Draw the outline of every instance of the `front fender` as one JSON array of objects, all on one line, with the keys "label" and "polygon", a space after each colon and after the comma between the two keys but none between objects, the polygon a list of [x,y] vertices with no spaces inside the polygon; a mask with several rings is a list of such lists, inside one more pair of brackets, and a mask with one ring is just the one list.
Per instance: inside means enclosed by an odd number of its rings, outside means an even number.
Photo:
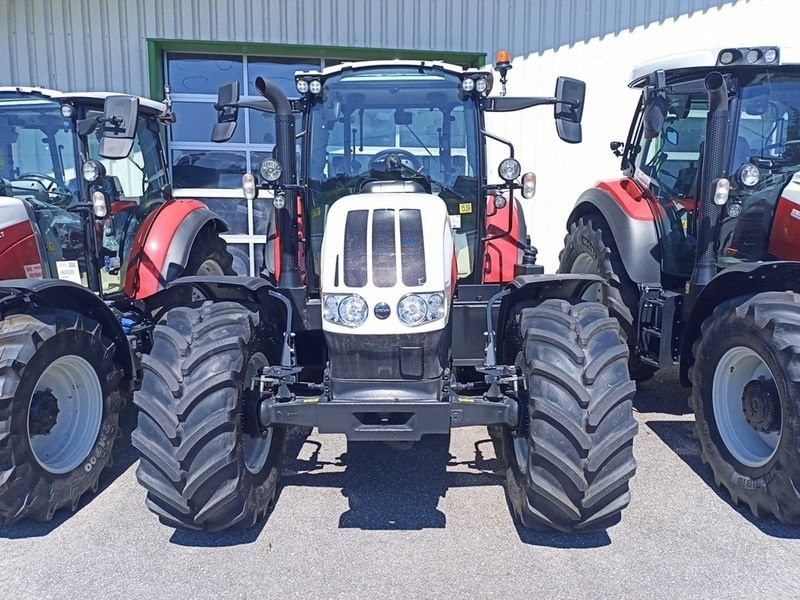
[{"label": "front fender", "polygon": [[210,223],[220,232],[228,231],[228,227],[224,220],[211,211],[201,201],[189,199],[180,199],[167,202],[148,215],[134,238],[125,279],[125,293],[129,298],[144,299],[163,289],[168,282],[180,276],[187,263],[194,242],[201,229]]},{"label": "front fender", "polygon": [[514,319],[521,309],[535,305],[546,299],[579,300],[591,285],[601,284],[603,290],[602,297],[606,297],[607,282],[600,276],[588,274],[548,274],[544,275],[524,275],[516,277],[505,287],[510,293],[502,298],[494,328],[496,335],[496,348],[500,349],[500,358],[507,364],[513,363],[514,357],[505,356],[503,352],[505,348],[504,338],[513,331]]},{"label": "front fender", "polygon": [[100,324],[105,336],[115,342],[114,360],[123,368],[125,378],[132,381],[136,376],[136,365],[130,344],[117,318],[110,308],[99,298],[87,289],[72,282],[55,279],[17,279],[0,281],[0,318],[5,310],[32,305],[47,308],[59,308],[68,309],[92,319]]},{"label": "front fender", "polygon": [[800,292],[800,262],[789,261],[742,263],[729,267],[717,274],[698,295],[692,306],[691,312],[685,322],[681,343],[680,362],[680,379],[683,386],[690,386],[688,373],[694,361],[692,347],[699,336],[703,321],[710,316],[720,303],[738,296],[749,296],[768,291],[791,291]]},{"label": "front fender", "polygon": [[599,182],[597,186],[584,192],[579,198],[567,221],[567,229],[580,218],[599,213],[609,227],[623,264],[630,279],[636,283],[647,283],[652,284],[661,282],[661,261],[657,228],[654,215],[646,199],[636,184],[629,179],[607,182]]}]

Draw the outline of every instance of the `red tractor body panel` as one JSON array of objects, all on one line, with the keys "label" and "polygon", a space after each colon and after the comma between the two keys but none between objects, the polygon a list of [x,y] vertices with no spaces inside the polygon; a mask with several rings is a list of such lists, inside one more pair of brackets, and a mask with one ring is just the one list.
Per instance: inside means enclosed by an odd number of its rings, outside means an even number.
[{"label": "red tractor body panel", "polygon": [[654,221],[654,213],[646,200],[647,192],[643,191],[635,181],[627,177],[622,179],[601,181],[596,183],[595,187],[605,192],[615,199],[626,214],[631,218],[644,221]]},{"label": "red tractor body panel", "polygon": [[509,282],[514,279],[514,266],[519,263],[526,244],[526,231],[523,212],[519,203],[515,200],[506,203],[503,208],[496,209],[493,195],[487,199],[486,237],[502,236],[487,242],[486,246],[483,269],[483,283],[500,283]]},{"label": "red tractor body panel", "polygon": [[800,260],[800,202],[782,195],[777,204],[769,241],[769,253],[782,260]]},{"label": "red tractor body panel", "polygon": [[0,279],[9,279],[43,277],[44,261],[40,251],[28,213],[22,200],[15,198],[0,198],[0,205],[0,269]]},{"label": "red tractor body panel", "polygon": [[194,211],[207,208],[201,201],[189,199],[181,199],[168,201],[149,214],[142,223],[133,241],[126,274],[124,293],[130,298],[141,299],[151,296],[163,288],[165,284],[162,275],[170,245],[176,233],[186,217]]}]

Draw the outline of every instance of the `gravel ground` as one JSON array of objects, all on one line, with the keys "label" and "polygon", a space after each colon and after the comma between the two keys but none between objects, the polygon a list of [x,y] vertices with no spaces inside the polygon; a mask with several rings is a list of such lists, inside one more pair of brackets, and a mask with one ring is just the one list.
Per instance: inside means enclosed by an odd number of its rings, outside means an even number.
[{"label": "gravel ground", "polygon": [[509,514],[494,452],[483,427],[454,431],[449,449],[430,441],[405,452],[380,445],[348,445],[342,436],[292,436],[280,498],[265,525],[246,532],[215,534],[177,532],[160,525],[144,506],[142,489],[135,482],[135,457],[126,438],[120,442],[115,466],[104,478],[104,489],[73,514],[61,512],[50,524],[25,523],[0,529],[0,589],[4,598],[306,598],[310,597],[501,598],[800,598],[800,528],[785,527],[773,520],[757,521],[743,510],[730,506],[727,494],[716,491],[699,456],[699,443],[691,436],[692,417],[685,408],[687,391],[678,386],[675,372],[666,372],[641,386],[636,400],[640,430],[635,449],[640,468],[633,482],[633,501],[621,524],[605,533],[579,536],[535,534],[516,528]]}]

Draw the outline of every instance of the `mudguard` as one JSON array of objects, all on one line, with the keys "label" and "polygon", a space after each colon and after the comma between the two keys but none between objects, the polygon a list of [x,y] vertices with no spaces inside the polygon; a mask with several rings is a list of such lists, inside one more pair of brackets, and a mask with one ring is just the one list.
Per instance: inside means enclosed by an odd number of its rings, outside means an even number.
[{"label": "mudguard", "polygon": [[595,187],[584,192],[579,198],[567,221],[567,229],[580,218],[599,213],[611,229],[620,257],[631,280],[641,284],[648,283],[652,284],[661,282],[661,261],[656,218],[649,202],[634,181],[627,178],[608,182],[598,182]]},{"label": "mudguard", "polygon": [[488,213],[486,221],[486,236],[494,239],[489,240],[486,244],[483,273],[483,283],[505,283],[511,281],[514,277],[515,265],[521,263],[523,254],[526,247],[527,230],[522,207],[517,199],[513,198],[511,202],[507,202],[503,208],[497,210],[494,206],[494,196],[488,199]]},{"label": "mudguard", "polygon": [[694,361],[692,347],[699,336],[702,323],[720,303],[737,296],[752,295],[769,291],[784,291],[788,290],[800,292],[800,262],[790,261],[771,261],[769,262],[747,262],[730,266],[716,275],[700,293],[692,306],[691,312],[685,322],[681,343],[680,358],[680,380],[682,385],[689,386],[688,372]]},{"label": "mudguard", "polygon": [[132,245],[125,280],[125,296],[136,299],[144,299],[163,289],[168,282],[179,276],[186,265],[194,242],[201,229],[211,222],[220,233],[228,230],[227,224],[198,200],[182,199],[168,201],[149,214],[139,228]]},{"label": "mudguard", "polygon": [[126,379],[133,380],[136,375],[136,365],[130,344],[117,318],[110,308],[98,297],[86,288],[72,282],[55,279],[13,279],[0,282],[0,319],[6,311],[31,304],[45,308],[64,308],[89,317],[100,324],[106,336],[115,342],[114,360],[123,368]]},{"label": "mudguard", "polygon": [[497,319],[494,326],[496,337],[496,348],[501,349],[500,355],[502,360],[507,364],[513,363],[513,357],[503,356],[502,350],[505,349],[504,336],[512,331],[516,314],[523,308],[535,305],[546,299],[579,300],[590,285],[601,284],[605,290],[607,282],[600,276],[588,274],[545,274],[543,275],[522,275],[513,279],[505,288],[510,293],[502,298]]}]

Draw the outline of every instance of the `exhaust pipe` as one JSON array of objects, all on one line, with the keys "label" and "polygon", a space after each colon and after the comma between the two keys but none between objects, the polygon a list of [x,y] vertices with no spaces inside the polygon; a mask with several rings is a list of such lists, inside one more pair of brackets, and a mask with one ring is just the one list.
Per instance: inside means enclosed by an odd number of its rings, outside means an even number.
[{"label": "exhaust pipe", "polygon": [[714,201],[715,185],[717,180],[725,176],[725,159],[728,124],[728,93],[724,75],[715,71],[706,76],[704,83],[709,99],[709,108],[705,136],[703,162],[701,177],[700,209],[697,238],[696,262],[691,279],[691,290],[693,298],[717,274],[717,247],[716,232],[723,206],[717,205]]},{"label": "exhaust pipe", "polygon": [[[270,80],[258,76],[255,85],[260,94],[272,104],[275,110],[275,122],[276,134],[275,157],[282,167],[282,174],[279,183],[286,185],[296,185],[295,122],[289,100],[280,87]],[[297,206],[293,191],[289,193],[293,196],[287,199],[286,210],[279,210],[276,225],[281,244],[281,263],[279,286],[283,288],[301,287],[302,283],[298,264]]]}]

